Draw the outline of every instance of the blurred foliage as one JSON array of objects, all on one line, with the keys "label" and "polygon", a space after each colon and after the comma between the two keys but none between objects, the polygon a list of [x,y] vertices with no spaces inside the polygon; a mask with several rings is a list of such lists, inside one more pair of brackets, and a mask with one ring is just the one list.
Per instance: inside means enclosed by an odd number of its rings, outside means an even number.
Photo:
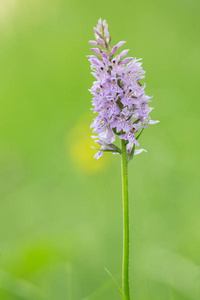
[{"label": "blurred foliage", "polygon": [[140,145],[149,151],[135,158],[130,164],[129,172],[131,221],[131,290],[134,300],[180,300],[199,299],[200,295],[200,232],[199,137],[199,84],[200,52],[199,31],[200,2],[196,0],[142,1],[122,1],[20,0],[0,0],[0,300],[103,300],[120,299],[120,295],[103,267],[105,267],[121,282],[122,228],[120,158],[106,153],[100,161],[93,160],[95,151],[89,147],[93,144],[89,127],[92,120],[90,88],[93,80],[86,57],[90,53],[88,41],[93,38],[93,29],[99,17],[106,18],[114,43],[125,39],[131,55],[143,58],[146,74],[147,94],[154,95],[152,118],[162,121],[144,132]]}]

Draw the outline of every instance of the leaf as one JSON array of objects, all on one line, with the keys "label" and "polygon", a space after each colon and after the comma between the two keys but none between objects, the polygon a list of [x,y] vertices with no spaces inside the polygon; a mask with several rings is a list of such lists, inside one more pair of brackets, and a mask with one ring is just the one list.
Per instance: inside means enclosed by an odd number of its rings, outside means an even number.
[{"label": "leaf", "polygon": [[118,100],[116,102],[121,110],[123,109],[123,105],[120,100],[122,99],[118,98]]},{"label": "leaf", "polygon": [[109,144],[109,146],[113,148],[115,150],[117,150],[115,151],[121,154],[121,149],[115,145],[113,144]]},{"label": "leaf", "polygon": [[1,289],[7,292],[13,296],[18,299],[27,300],[27,299],[31,300],[35,300],[35,299],[39,300],[43,300],[47,299],[40,289],[36,286],[30,282],[23,279],[17,278],[11,275],[2,269],[0,269],[0,279],[1,277],[0,285],[0,289]]},{"label": "leaf", "polygon": [[138,140],[144,129],[144,127],[136,138],[136,140]]},{"label": "leaf", "polygon": [[119,135],[124,134],[126,133],[122,130],[119,132],[116,131],[116,128],[113,128],[113,132],[117,135],[119,136]]},{"label": "leaf", "polygon": [[[118,147],[112,144],[109,144],[109,146],[113,148],[113,150],[111,149],[101,149],[93,147],[92,148],[99,151],[108,152],[118,153],[121,154],[121,149],[118,148]],[[113,145],[114,146],[116,147],[114,149]]]},{"label": "leaf", "polygon": [[[128,157],[128,162],[132,160],[134,156],[135,148],[135,143],[134,145],[131,152]],[[138,140],[144,129],[145,128],[143,128],[136,138],[136,140]]]},{"label": "leaf", "polygon": [[128,162],[129,162],[133,159],[134,155],[135,147],[135,143],[134,145],[131,152],[128,157]]},{"label": "leaf", "polygon": [[111,278],[112,280],[115,284],[120,293],[124,300],[125,300],[125,296],[118,284],[114,277],[113,276],[107,269],[107,268],[104,267],[104,268],[108,274]]},{"label": "leaf", "polygon": [[108,152],[114,152],[115,153],[119,151],[107,149],[101,149],[93,147],[92,148],[99,151]]}]

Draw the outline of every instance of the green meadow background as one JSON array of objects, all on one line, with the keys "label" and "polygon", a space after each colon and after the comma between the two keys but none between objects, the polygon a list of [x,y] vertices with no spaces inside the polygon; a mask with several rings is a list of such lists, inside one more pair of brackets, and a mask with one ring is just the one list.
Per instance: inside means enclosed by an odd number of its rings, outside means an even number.
[{"label": "green meadow background", "polygon": [[93,143],[89,126],[94,116],[90,110],[92,97],[88,91],[92,84],[93,79],[86,55],[91,54],[88,40],[93,39],[93,28],[101,16],[108,22],[113,44],[124,39],[132,57],[142,58],[146,76],[146,94],[154,96],[152,118],[161,122],[145,130],[141,140],[141,147],[149,151],[134,158],[129,167],[130,215],[131,237],[130,260],[131,290],[132,300],[200,300],[200,155],[199,97],[200,43],[199,39],[200,25],[200,0],[146,0],[142,1],[96,0],[0,0],[0,300],[118,300],[120,296],[116,287],[104,269],[105,266],[121,285],[122,224],[120,156],[106,154],[98,161],[93,159],[95,151],[90,147]]}]

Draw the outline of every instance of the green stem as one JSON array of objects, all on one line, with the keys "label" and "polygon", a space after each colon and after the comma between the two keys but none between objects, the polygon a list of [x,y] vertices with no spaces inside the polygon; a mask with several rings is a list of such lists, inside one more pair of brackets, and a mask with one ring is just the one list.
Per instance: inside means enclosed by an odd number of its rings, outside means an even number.
[{"label": "green stem", "polygon": [[122,188],[123,210],[123,251],[122,272],[122,288],[123,294],[126,296],[122,299],[125,300],[130,300],[129,281],[129,214],[128,193],[128,162],[126,146],[126,142],[123,140],[121,140],[121,151],[122,149],[121,157],[122,179]]}]

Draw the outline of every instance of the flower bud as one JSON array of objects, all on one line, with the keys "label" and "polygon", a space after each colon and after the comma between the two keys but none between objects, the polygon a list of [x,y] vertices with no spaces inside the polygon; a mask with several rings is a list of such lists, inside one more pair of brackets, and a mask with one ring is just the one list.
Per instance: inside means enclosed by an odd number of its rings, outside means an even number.
[{"label": "flower bud", "polygon": [[102,39],[100,38],[96,41],[98,41],[99,45],[105,47],[105,41]]},{"label": "flower bud", "polygon": [[101,55],[101,51],[97,48],[93,48],[89,49],[91,50],[97,55]]},{"label": "flower bud", "polygon": [[119,55],[120,60],[121,59],[125,57],[129,51],[129,49],[125,50],[123,50]]},{"label": "flower bud", "polygon": [[92,40],[88,42],[91,44],[91,45],[96,47],[97,45],[98,47],[98,42]]},{"label": "flower bud", "polygon": [[110,55],[110,56],[114,55],[117,51],[118,49],[117,45],[115,45],[112,49]]},{"label": "flower bud", "polygon": [[122,47],[126,42],[127,41],[120,41],[117,45],[118,48]]}]

